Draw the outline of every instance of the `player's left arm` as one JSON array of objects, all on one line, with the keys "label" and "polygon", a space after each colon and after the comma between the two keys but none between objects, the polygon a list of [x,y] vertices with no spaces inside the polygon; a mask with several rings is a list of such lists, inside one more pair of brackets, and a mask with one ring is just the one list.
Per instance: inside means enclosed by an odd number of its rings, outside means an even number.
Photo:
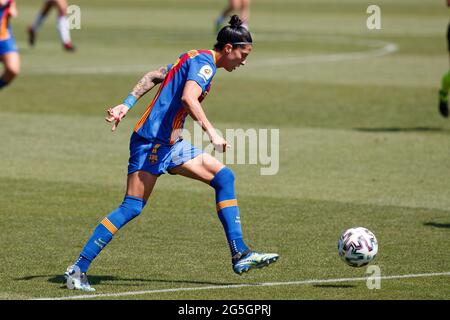
[{"label": "player's left arm", "polygon": [[168,68],[165,66],[155,70],[151,71],[144,75],[135,86],[123,103],[107,110],[107,115],[105,119],[108,122],[114,122],[112,129],[114,132],[120,122],[126,115],[128,111],[132,108],[137,101],[154,87],[158,84],[162,82],[165,78],[168,72]]}]

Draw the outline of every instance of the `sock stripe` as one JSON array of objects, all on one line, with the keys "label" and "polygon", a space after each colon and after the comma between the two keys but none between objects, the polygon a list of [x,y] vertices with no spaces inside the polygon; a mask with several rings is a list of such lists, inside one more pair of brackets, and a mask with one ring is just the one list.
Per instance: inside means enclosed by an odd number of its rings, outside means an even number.
[{"label": "sock stripe", "polygon": [[234,206],[238,206],[237,200],[236,199],[233,199],[229,200],[225,200],[220,202],[216,204],[216,208],[218,212],[219,211],[225,208]]},{"label": "sock stripe", "polygon": [[118,230],[109,220],[108,218],[104,218],[101,223],[104,226],[114,235]]}]

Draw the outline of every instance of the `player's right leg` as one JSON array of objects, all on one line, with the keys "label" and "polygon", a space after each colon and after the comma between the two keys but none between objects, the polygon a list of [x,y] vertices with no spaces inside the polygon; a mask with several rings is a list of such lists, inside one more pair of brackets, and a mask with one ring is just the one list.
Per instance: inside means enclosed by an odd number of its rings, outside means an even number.
[{"label": "player's right leg", "polygon": [[0,52],[0,61],[4,64],[5,68],[4,72],[0,78],[0,89],[10,84],[13,79],[19,74],[20,70],[20,57],[18,53],[16,52],[7,52],[9,53],[1,54]]},{"label": "player's right leg", "polygon": [[115,233],[126,224],[140,214],[144,207],[156,183],[158,177],[158,173],[148,162],[149,154],[155,145],[136,134],[133,134],[130,140],[130,156],[128,169],[127,188],[126,195],[121,205],[104,218],[97,226],[92,235],[85,245],[74,265],[69,266],[65,274],[68,288],[86,291],[95,291],[88,283],[86,274],[92,262],[101,251],[112,239]]},{"label": "player's right leg", "polygon": [[117,231],[141,213],[149,197],[156,182],[158,176],[145,171],[138,171],[128,175],[126,195],[121,205],[104,218],[94,231],[92,235],[85,245],[74,265],[68,267],[65,276],[68,288],[86,291],[95,291],[88,282],[86,274],[90,265],[103,248],[110,242]]}]

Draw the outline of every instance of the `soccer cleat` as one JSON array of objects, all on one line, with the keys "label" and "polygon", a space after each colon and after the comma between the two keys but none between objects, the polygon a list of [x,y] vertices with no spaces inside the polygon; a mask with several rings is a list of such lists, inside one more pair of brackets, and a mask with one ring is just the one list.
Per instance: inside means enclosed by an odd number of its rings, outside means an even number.
[{"label": "soccer cleat", "polygon": [[78,267],[71,265],[73,266],[69,266],[64,274],[64,276],[66,280],[66,285],[68,289],[75,290],[79,290],[89,292],[93,292],[96,290],[92,287],[91,287],[88,281],[86,273],[81,273]]},{"label": "soccer cleat", "polygon": [[260,253],[252,251],[241,257],[237,262],[233,263],[233,268],[234,272],[240,275],[243,273],[248,271],[253,268],[262,268],[268,265],[277,261],[280,255],[273,253]]},{"label": "soccer cleat", "polygon": [[439,93],[439,108],[440,114],[444,117],[448,117],[449,114],[448,105],[447,95],[444,91],[440,90]]},{"label": "soccer cleat", "polygon": [[27,31],[28,35],[28,42],[30,46],[34,46],[35,44],[36,37],[36,33],[32,27],[28,27]]},{"label": "soccer cleat", "polygon": [[75,52],[76,50],[75,45],[74,47],[72,43],[67,43],[63,44],[64,51],[65,49],[68,52]]}]

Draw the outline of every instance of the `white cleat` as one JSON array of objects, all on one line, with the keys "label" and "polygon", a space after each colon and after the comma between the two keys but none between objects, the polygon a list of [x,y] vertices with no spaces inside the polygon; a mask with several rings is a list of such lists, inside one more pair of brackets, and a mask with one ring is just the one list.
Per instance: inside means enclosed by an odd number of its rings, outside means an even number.
[{"label": "white cleat", "polygon": [[79,290],[87,292],[94,292],[95,288],[91,287],[88,281],[86,273],[82,273],[78,267],[74,265],[70,266],[69,266],[64,274],[64,276],[66,280],[66,285],[68,289],[73,290]]}]

